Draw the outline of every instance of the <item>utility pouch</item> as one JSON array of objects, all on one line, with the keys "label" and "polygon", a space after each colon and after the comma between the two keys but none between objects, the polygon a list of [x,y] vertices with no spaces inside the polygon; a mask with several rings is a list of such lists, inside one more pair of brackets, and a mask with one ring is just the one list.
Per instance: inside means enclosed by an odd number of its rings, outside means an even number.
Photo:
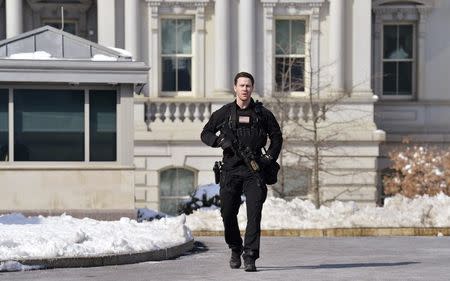
[{"label": "utility pouch", "polygon": [[223,163],[220,161],[215,161],[215,163],[213,169],[215,177],[215,183],[217,184],[221,183],[220,182],[221,171]]},{"label": "utility pouch", "polygon": [[271,162],[266,165],[265,164],[262,168],[262,175],[266,184],[272,185],[276,183],[277,181],[277,177],[279,169],[280,171],[280,166],[276,161],[272,160]]}]

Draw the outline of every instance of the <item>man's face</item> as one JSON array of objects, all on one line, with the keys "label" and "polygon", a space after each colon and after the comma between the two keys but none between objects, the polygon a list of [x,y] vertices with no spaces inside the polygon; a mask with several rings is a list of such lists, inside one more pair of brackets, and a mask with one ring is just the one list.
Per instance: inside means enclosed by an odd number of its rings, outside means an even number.
[{"label": "man's face", "polygon": [[236,98],[242,101],[246,101],[250,99],[252,93],[253,87],[252,83],[250,79],[245,77],[241,77],[237,79],[236,85],[234,85],[234,90],[236,94]]}]

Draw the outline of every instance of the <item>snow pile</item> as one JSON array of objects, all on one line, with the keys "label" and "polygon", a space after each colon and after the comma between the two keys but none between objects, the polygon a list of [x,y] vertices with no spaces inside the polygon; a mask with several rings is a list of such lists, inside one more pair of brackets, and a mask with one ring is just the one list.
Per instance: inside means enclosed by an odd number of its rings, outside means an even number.
[{"label": "snow pile", "polygon": [[[55,60],[58,58],[53,58],[50,54],[44,51],[35,51],[37,52],[27,53],[21,53],[13,54],[6,58],[9,58],[7,59],[26,60]],[[91,59],[91,61],[116,61],[119,60],[115,57],[109,56],[102,54],[95,54]],[[126,55],[128,55],[124,49],[121,53],[121,54]],[[115,50],[118,51],[118,49]]]},{"label": "snow pile", "polygon": [[107,48],[108,48],[115,51],[119,53],[123,56],[128,57],[133,57],[132,53],[124,49],[112,47],[108,46]]},{"label": "snow pile", "polygon": [[8,57],[10,59],[14,59],[33,60],[48,60],[52,59],[50,54],[44,51],[36,51],[38,52],[26,53],[21,53],[13,54]]},{"label": "snow pile", "polygon": [[206,196],[207,201],[208,200],[219,194],[220,186],[219,184],[206,184],[208,185],[203,185],[198,187],[198,188],[192,196],[200,200],[204,197],[202,196]]},{"label": "snow pile", "polygon": [[115,57],[108,56],[101,54],[95,54],[91,59],[91,61],[117,61],[117,58]]},{"label": "snow pile", "polygon": [[[432,197],[426,196],[409,199],[400,195],[387,199],[384,207],[366,207],[360,208],[353,202],[345,202],[335,201],[329,206],[323,206],[319,209],[315,209],[314,205],[309,201],[296,198],[291,201],[286,201],[280,198],[268,197],[264,205],[261,225],[262,229],[313,229],[336,228],[369,227],[450,227],[450,198],[442,193]],[[223,230],[222,220],[220,214],[220,210],[200,209],[187,217],[186,225],[192,230],[207,230],[218,231]],[[246,225],[246,209],[244,203],[240,209],[238,217],[240,229],[244,230]]]},{"label": "snow pile", "polygon": [[145,220],[147,221],[158,220],[162,218],[169,217],[167,214],[150,209],[146,208],[139,208],[137,212],[137,221],[140,222],[144,221]]},{"label": "snow pile", "polygon": [[[66,215],[51,217],[25,217],[20,214],[0,215],[0,262],[25,259],[71,257],[84,257],[148,251],[171,247],[182,244],[193,239],[190,231],[185,225],[185,216],[181,216],[139,223],[128,218],[123,218],[119,221],[99,221],[87,218],[79,219]],[[7,263],[0,263],[1,267],[8,267]]]},{"label": "snow pile", "polygon": [[5,262],[0,262],[0,272],[5,271],[25,271],[30,270],[41,269],[44,267],[37,265],[31,265],[33,266],[24,265],[18,262],[14,261],[9,261]]}]

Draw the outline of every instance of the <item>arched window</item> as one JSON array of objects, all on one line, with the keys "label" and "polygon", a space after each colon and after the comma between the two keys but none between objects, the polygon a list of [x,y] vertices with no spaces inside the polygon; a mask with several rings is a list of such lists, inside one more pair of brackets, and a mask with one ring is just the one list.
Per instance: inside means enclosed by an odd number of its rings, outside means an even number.
[{"label": "arched window", "polygon": [[195,190],[195,173],[191,170],[183,168],[170,168],[160,172],[160,211],[172,215],[177,215],[178,205],[183,201],[188,199],[190,194]]}]

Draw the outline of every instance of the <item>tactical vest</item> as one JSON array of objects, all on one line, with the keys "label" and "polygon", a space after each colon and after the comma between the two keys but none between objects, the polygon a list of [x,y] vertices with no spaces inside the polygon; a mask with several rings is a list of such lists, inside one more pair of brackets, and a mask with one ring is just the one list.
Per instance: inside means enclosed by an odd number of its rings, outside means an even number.
[{"label": "tactical vest", "polygon": [[[262,154],[261,153],[261,148],[265,146],[267,141],[267,133],[265,129],[264,122],[262,119],[262,104],[258,100],[250,110],[241,111],[249,114],[240,115],[237,109],[237,105],[232,105],[229,120],[229,126],[239,141],[242,146],[248,147],[258,155]],[[248,124],[247,121],[247,117],[249,117]]]}]

